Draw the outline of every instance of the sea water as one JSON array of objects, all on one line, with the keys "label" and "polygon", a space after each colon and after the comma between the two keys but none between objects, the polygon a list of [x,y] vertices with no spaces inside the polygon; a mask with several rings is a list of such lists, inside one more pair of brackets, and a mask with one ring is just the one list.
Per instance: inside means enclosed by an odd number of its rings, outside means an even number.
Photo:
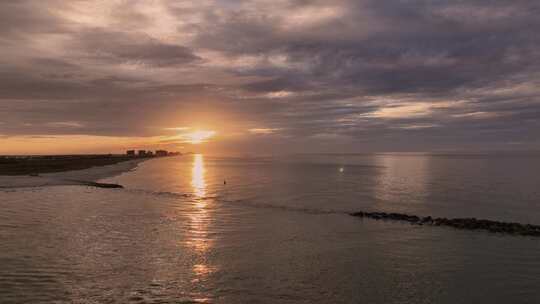
[{"label": "sea water", "polygon": [[0,303],[380,303],[540,303],[540,238],[505,235],[355,218],[347,214],[356,211],[381,211],[445,217],[472,217],[540,224],[540,157],[532,155],[441,155],[419,154],[368,154],[364,155],[304,155],[264,158],[220,158],[196,155],[155,159],[141,163],[137,169],[103,181],[125,185],[125,189],[101,189],[78,186],[0,190]]}]

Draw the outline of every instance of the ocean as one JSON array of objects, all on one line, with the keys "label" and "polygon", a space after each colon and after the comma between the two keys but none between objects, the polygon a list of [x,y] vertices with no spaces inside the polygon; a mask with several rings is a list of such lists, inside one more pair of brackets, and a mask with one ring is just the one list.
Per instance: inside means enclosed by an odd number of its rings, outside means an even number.
[{"label": "ocean", "polygon": [[195,155],[155,159],[141,163],[137,169],[102,181],[122,184],[126,189],[102,189],[78,186],[0,190],[0,303],[540,303],[540,238],[508,235],[358,218],[348,215],[356,211],[380,211],[439,217],[472,217],[540,225],[540,155],[442,155],[400,154],[326,155],[303,155],[262,158],[223,158]]}]

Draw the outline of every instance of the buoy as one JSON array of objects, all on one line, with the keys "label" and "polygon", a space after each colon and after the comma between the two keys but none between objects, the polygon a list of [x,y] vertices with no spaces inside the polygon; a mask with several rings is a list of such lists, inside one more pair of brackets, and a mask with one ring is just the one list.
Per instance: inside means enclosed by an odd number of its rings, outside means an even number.
[{"label": "buoy", "polygon": [[225,186],[227,183],[225,179],[223,183]]}]

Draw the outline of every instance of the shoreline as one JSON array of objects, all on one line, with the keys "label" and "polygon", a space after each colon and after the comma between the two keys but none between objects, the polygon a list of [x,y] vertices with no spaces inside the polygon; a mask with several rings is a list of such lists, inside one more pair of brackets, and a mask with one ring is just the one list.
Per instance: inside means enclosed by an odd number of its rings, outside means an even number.
[{"label": "shoreline", "polygon": [[[9,189],[22,188],[41,187],[56,186],[77,185],[103,187],[111,188],[111,184],[105,184],[97,183],[98,180],[113,177],[120,174],[131,171],[138,167],[139,163],[149,160],[150,158],[128,160],[112,164],[100,166],[96,166],[80,170],[72,170],[50,173],[39,174],[38,176],[22,175],[0,175],[0,189]],[[114,188],[119,188],[122,186],[118,185]]]}]

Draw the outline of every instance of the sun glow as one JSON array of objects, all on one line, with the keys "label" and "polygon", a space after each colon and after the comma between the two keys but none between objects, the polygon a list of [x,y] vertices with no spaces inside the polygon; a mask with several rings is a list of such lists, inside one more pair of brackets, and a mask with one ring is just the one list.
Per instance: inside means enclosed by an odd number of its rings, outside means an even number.
[{"label": "sun glow", "polygon": [[216,132],[215,131],[205,130],[197,130],[192,132],[184,134],[183,136],[185,137],[186,141],[192,144],[199,144],[205,142],[209,139],[215,136]]}]

